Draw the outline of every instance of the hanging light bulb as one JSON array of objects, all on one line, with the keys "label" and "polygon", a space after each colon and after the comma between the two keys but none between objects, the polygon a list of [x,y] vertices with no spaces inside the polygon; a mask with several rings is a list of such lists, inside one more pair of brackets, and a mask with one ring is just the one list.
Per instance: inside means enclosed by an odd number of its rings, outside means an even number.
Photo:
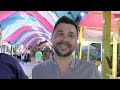
[{"label": "hanging light bulb", "polygon": [[86,13],[82,12],[79,14],[83,17],[85,14]]}]

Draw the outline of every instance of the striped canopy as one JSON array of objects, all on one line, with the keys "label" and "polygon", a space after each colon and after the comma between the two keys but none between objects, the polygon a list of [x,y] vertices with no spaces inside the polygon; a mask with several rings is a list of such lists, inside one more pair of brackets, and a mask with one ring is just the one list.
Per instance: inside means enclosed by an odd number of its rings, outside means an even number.
[{"label": "striped canopy", "polygon": [[67,15],[69,17],[74,19],[74,21],[79,13],[78,11],[71,11],[72,15],[69,15],[68,11],[0,11],[0,23],[2,31],[2,40],[9,43],[16,43],[21,45],[21,44],[29,46],[33,46],[40,43],[41,42],[45,41],[45,40],[51,43],[50,38],[51,40],[51,36],[55,23],[58,19],[59,18],[65,15]]}]

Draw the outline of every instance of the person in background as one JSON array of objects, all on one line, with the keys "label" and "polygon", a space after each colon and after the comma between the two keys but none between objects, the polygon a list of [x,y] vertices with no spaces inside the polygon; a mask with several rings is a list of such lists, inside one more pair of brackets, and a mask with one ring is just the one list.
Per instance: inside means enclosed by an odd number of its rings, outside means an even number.
[{"label": "person in background", "polygon": [[32,73],[32,78],[35,79],[101,79],[101,76],[97,68],[97,66],[91,63],[84,60],[79,60],[79,59],[72,56],[72,53],[75,49],[77,45],[78,35],[78,27],[76,23],[71,19],[65,16],[64,16],[59,19],[58,20],[55,25],[52,35],[51,40],[53,46],[54,52],[53,58],[50,59],[45,61],[46,62],[41,63],[33,68]]},{"label": "person in background", "polygon": [[45,61],[49,59],[50,58],[49,55],[50,55],[49,48],[45,47],[43,51],[43,61]]},{"label": "person in background", "polygon": [[42,58],[43,56],[41,50],[40,52],[40,47],[36,53],[35,52],[36,62],[40,63],[42,60],[43,62]]},{"label": "person in background", "polygon": [[28,58],[31,62],[30,57],[30,48],[28,48],[27,53],[27,60]]}]

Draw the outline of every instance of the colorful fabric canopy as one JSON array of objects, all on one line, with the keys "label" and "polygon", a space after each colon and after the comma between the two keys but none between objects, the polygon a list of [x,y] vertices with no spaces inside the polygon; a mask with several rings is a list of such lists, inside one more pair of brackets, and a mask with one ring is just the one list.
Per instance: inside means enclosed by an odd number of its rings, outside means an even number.
[{"label": "colorful fabric canopy", "polygon": [[39,42],[47,40],[50,41],[50,39],[53,29],[53,27],[55,23],[58,19],[58,18],[53,12],[49,11],[0,11],[0,15],[1,15],[0,19],[0,23],[2,30],[2,38],[3,36],[2,40],[10,43],[14,43],[23,44],[29,46],[31,46],[35,44],[38,44]]},{"label": "colorful fabric canopy", "polygon": [[16,43],[21,45],[21,44],[29,46],[33,46],[40,43],[41,42],[46,40],[47,41],[50,43],[51,36],[53,29],[54,26],[56,21],[58,20],[58,18],[62,17],[64,15],[68,15],[68,17],[72,18],[73,16],[74,20],[77,16],[79,12],[80,11],[73,11],[69,12],[74,14],[71,14],[67,13],[70,11],[0,11],[0,23],[2,30],[2,38],[3,36],[2,40],[9,43],[16,44]]}]

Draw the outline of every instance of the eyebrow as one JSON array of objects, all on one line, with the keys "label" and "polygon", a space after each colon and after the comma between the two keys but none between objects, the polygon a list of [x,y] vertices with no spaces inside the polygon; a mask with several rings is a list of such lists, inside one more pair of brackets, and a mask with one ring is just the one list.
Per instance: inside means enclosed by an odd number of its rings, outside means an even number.
[{"label": "eyebrow", "polygon": [[60,31],[56,31],[59,32],[63,32],[63,30],[58,30]]},{"label": "eyebrow", "polygon": [[[69,33],[74,34],[76,33],[70,31]],[[59,32],[63,32],[63,30],[58,30],[60,31],[56,31]]]},{"label": "eyebrow", "polygon": [[68,32],[71,34],[76,34],[73,32]]},{"label": "eyebrow", "polygon": [[[69,34],[74,34],[75,36],[75,33],[70,31]],[[56,32],[60,33],[58,32],[63,32],[63,30],[60,30]]]}]

